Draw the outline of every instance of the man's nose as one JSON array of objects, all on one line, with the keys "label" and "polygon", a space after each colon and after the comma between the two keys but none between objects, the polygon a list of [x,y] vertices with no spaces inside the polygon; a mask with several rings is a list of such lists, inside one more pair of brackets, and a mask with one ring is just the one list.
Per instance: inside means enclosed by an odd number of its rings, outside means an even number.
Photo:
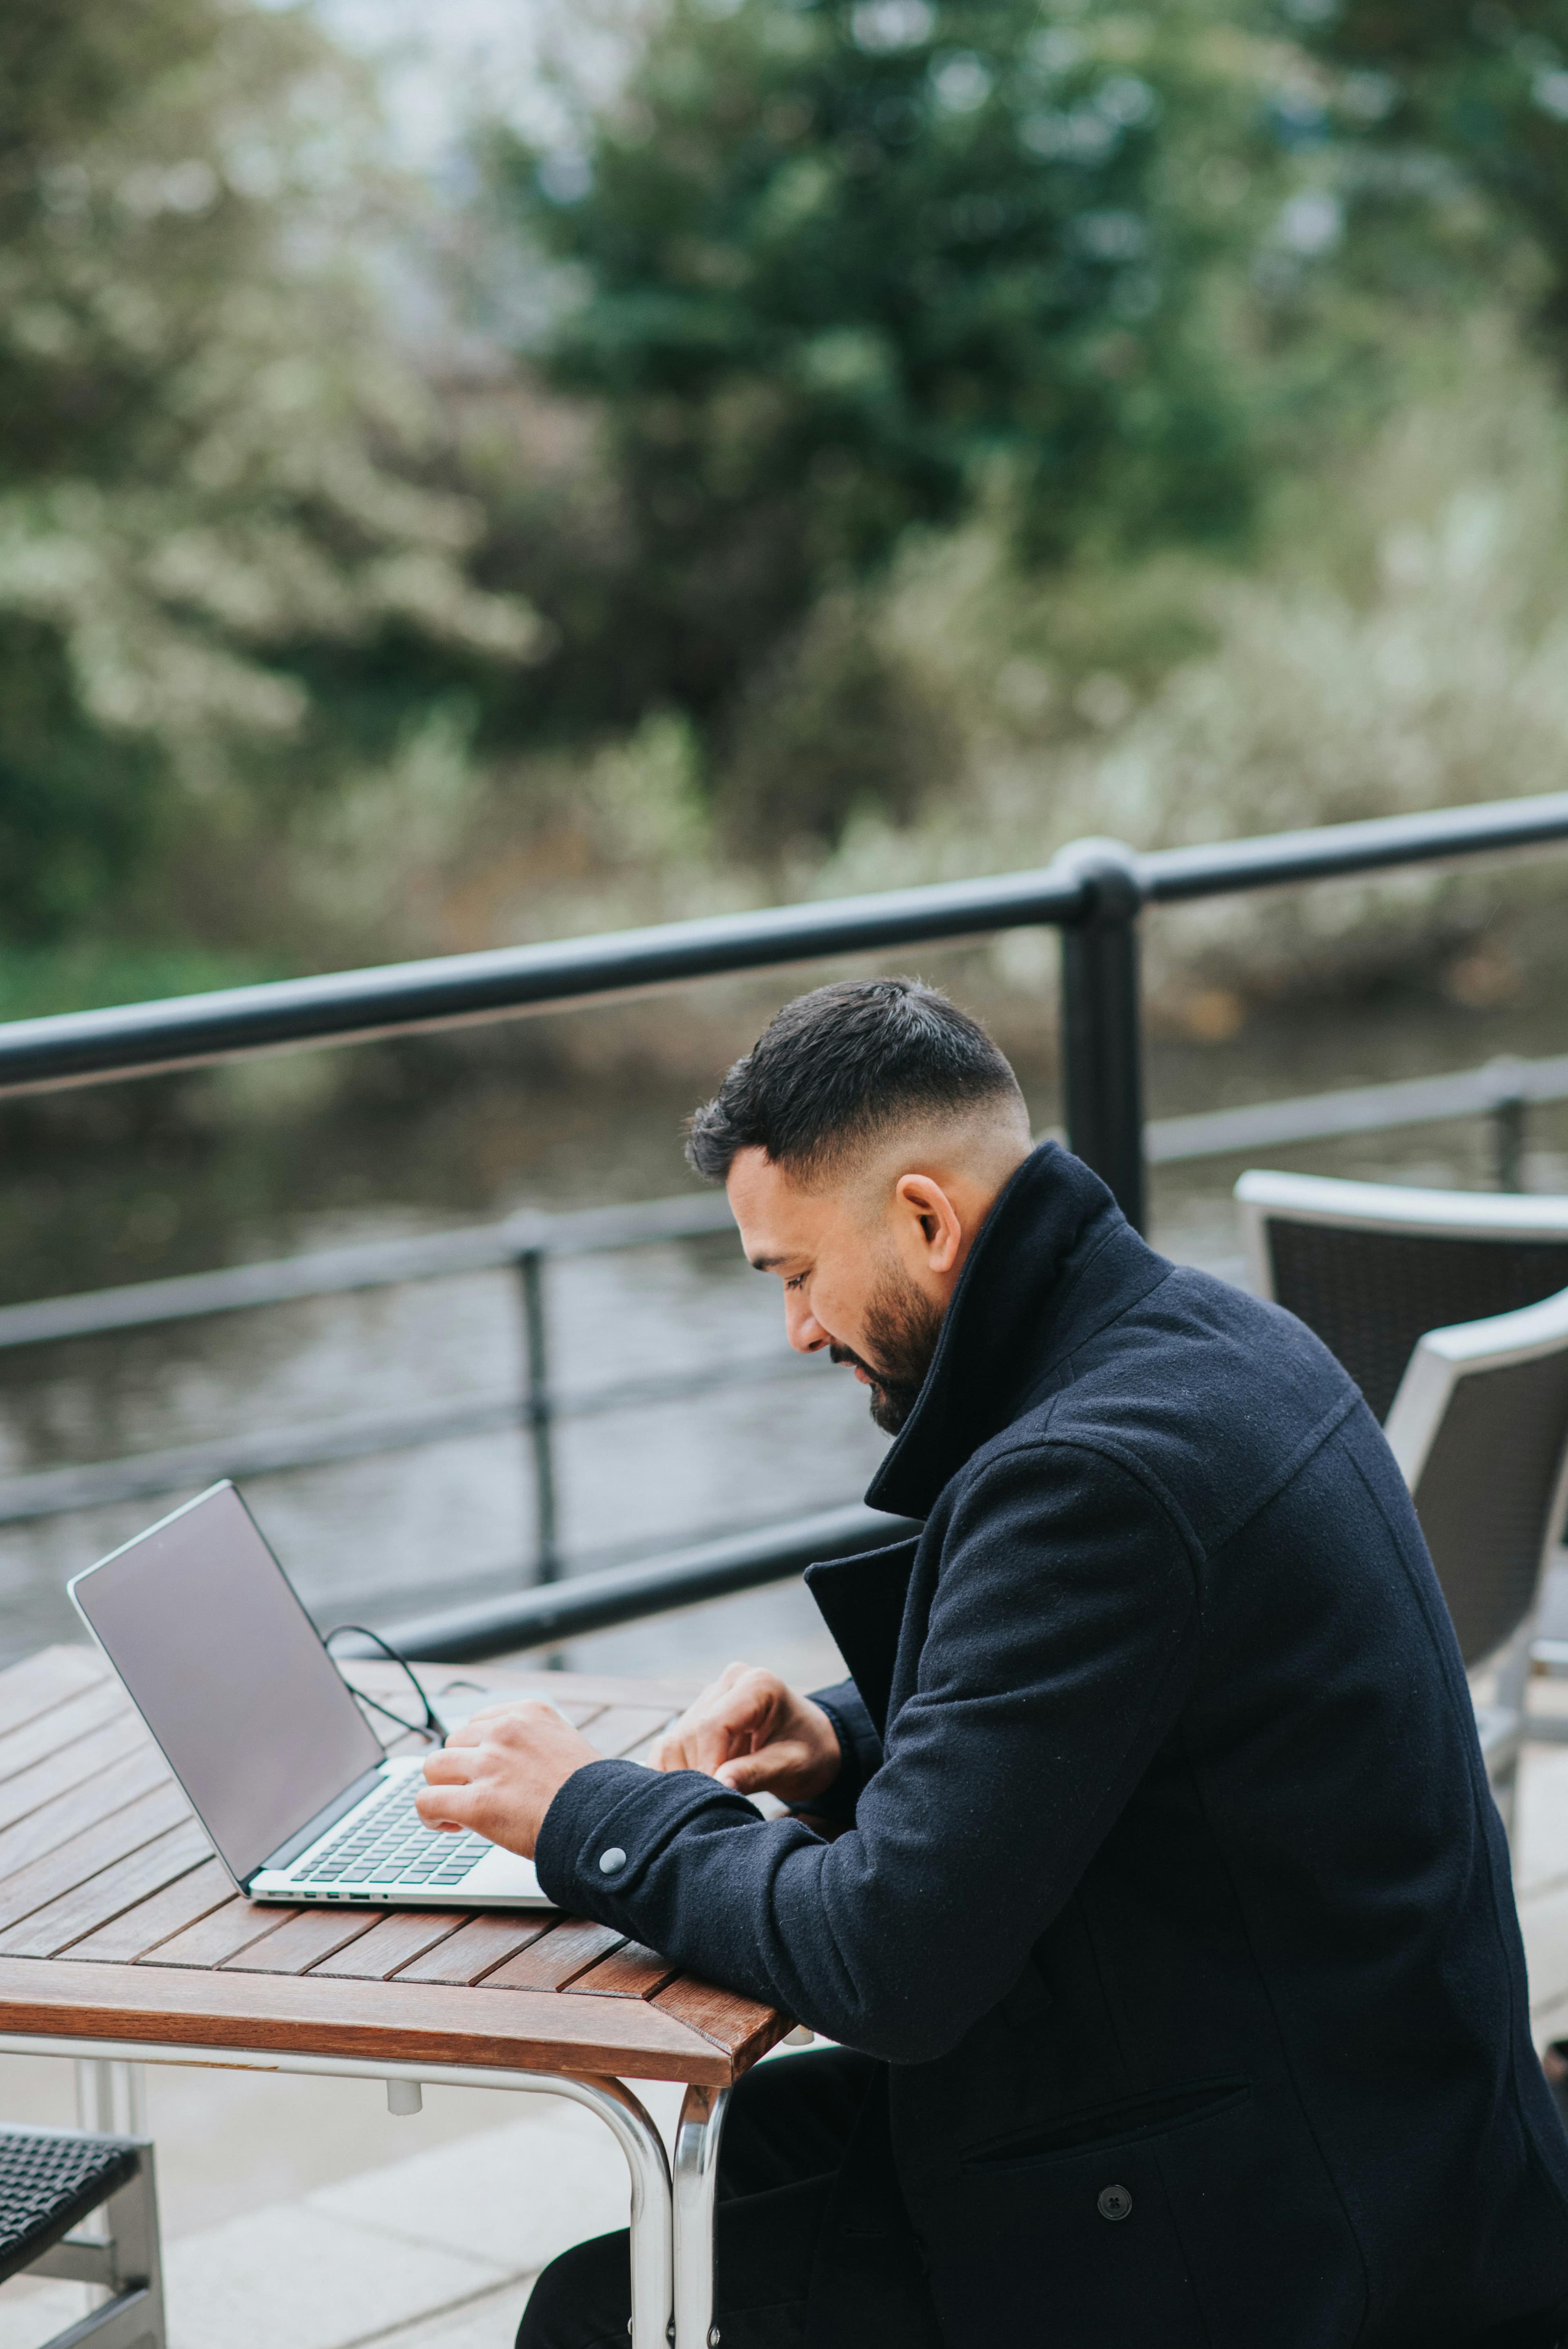
[{"label": "man's nose", "polygon": [[785,1291],[786,1338],[793,1350],[805,1353],[819,1350],[830,1342],[830,1335],[817,1320],[805,1299]]}]

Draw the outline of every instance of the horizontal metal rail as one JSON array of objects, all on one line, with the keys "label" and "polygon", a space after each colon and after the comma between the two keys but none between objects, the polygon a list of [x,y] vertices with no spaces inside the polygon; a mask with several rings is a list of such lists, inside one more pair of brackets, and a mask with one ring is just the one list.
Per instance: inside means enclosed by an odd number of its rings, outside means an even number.
[{"label": "horizontal metal rail", "polygon": [[[384,1635],[404,1653],[444,1663],[474,1661],[516,1650],[549,1645],[662,1612],[738,1593],[797,1575],[808,1565],[845,1557],[919,1533],[917,1522],[885,1516],[857,1504],[659,1557],[635,1565],[581,1576],[464,1607],[405,1619],[389,1625]],[[336,1655],[374,1657],[372,1644],[348,1635],[334,1645]]]},{"label": "horizontal metal rail", "polygon": [[1152,1121],[1145,1127],[1147,1154],[1151,1164],[1173,1164],[1314,1141],[1493,1113],[1516,1102],[1543,1103],[1568,1099],[1568,1055],[1532,1061],[1500,1058],[1477,1069],[1241,1106],[1196,1115]]},{"label": "horizontal metal rail", "polygon": [[[497,1224],[356,1246],[0,1308],[0,1351],[410,1282],[511,1268],[529,1251],[557,1258],[732,1232],[732,1217],[723,1194],[706,1192],[611,1209],[517,1216]],[[1568,1055],[1537,1060],[1496,1060],[1476,1069],[1151,1121],[1144,1128],[1148,1158],[1155,1164],[1184,1163],[1273,1146],[1489,1113],[1513,1099],[1539,1104],[1568,1099]],[[585,1396],[562,1407],[589,1409]]]},{"label": "horizontal metal rail", "polygon": [[1265,887],[1298,885],[1419,864],[1473,858],[1568,839],[1568,793],[1554,793],[1152,853],[1135,860],[1146,903],[1171,904]]},{"label": "horizontal metal rail", "polygon": [[[733,1229],[723,1195],[702,1192],[630,1207],[514,1216],[495,1225],[345,1248],[0,1309],[0,1350],[169,1324],[178,1320],[477,1272],[514,1269],[528,1253],[552,1258],[697,1238]],[[815,1365],[781,1349],[703,1368],[522,1397],[512,1392],[437,1407],[245,1431],[118,1459],[62,1466],[0,1480],[0,1525],[16,1524],[200,1487],[224,1476],[249,1477],[327,1465],[442,1443],[509,1433],[532,1417],[555,1422],[689,1400],[734,1385],[789,1381]],[[1536,1061],[1498,1060],[1477,1069],[1152,1122],[1144,1130],[1150,1162],[1166,1164],[1490,1112],[1513,1103],[1568,1100],[1568,1056]]]},{"label": "horizontal metal rail", "polygon": [[556,1258],[696,1237],[734,1229],[724,1195],[707,1191],[636,1206],[556,1215],[522,1215],[491,1225],[348,1247],[0,1309],[0,1349],[103,1334],[213,1314],[514,1267],[530,1251]]},{"label": "horizontal metal rail", "polygon": [[[224,1477],[248,1477],[328,1465],[431,1445],[515,1431],[528,1411],[514,1392],[445,1408],[304,1423],[215,1438],[114,1460],[40,1471],[0,1481],[0,1525],[35,1521],[87,1508],[203,1487]],[[780,1350],[752,1358],[727,1359],[721,1366],[552,1393],[545,1411],[548,1419],[578,1418],[691,1400],[721,1388],[789,1381],[819,1369],[815,1361]]]},{"label": "horizontal metal rail", "polygon": [[196,1065],[269,1051],[454,1026],[642,994],[703,978],[1030,926],[1098,925],[1109,903],[1106,874],[1115,864],[1132,903],[1166,904],[1568,841],[1568,792],[1139,855],[1113,845],[1098,859],[1081,843],[1043,870],[804,905],[755,910],[637,930],[267,984],[0,1025],[0,1093],[16,1093]]}]

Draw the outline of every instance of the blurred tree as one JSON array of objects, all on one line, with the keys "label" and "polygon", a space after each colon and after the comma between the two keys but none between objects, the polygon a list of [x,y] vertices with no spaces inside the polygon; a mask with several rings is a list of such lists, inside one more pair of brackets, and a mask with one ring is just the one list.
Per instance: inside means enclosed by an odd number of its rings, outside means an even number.
[{"label": "blurred tree", "polygon": [[[1417,214],[1419,232],[1428,231],[1431,207],[1451,201],[1457,178],[1490,201],[1506,230],[1522,224],[1530,231],[1542,268],[1527,292],[1528,305],[1556,347],[1559,361],[1568,360],[1568,0],[1281,0],[1280,23],[1306,53],[1337,69],[1325,90],[1338,136],[1351,162],[1347,190],[1364,215]],[[1382,156],[1404,169],[1355,169],[1355,160]]]},{"label": "blurred tree", "polygon": [[1089,533],[1110,543],[1231,537],[1246,525],[1259,454],[1236,269],[1281,181],[1283,151],[1263,120],[1254,44],[1202,0],[1170,0],[1148,15],[1102,15],[1026,0],[673,0],[616,101],[584,114],[578,139],[545,152],[503,138],[493,149],[496,177],[531,233],[566,268],[573,291],[546,357],[553,382],[602,401],[620,499],[619,528],[598,583],[562,621],[602,686],[611,650],[625,691],[711,712],[830,581],[872,565],[911,523],[953,518],[980,483],[1002,477],[1020,543],[1034,558],[1053,559]]},{"label": "blurred tree", "polygon": [[410,369],[392,355],[345,259],[376,191],[365,91],[298,9],[274,14],[226,0],[9,0],[0,14],[0,939],[46,939],[78,927],[130,882],[194,795],[210,803],[235,781],[323,742],[342,706],[355,723],[396,722],[412,689],[525,655],[536,625],[525,608],[476,590],[464,568],[479,520],[472,504],[420,483],[432,444],[431,415]]}]

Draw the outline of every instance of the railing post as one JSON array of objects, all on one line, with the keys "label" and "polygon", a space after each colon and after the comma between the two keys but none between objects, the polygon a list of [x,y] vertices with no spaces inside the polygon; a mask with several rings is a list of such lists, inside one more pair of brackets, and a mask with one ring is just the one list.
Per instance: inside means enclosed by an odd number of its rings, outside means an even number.
[{"label": "railing post", "polygon": [[517,1260],[523,1299],[525,1384],[523,1403],[534,1479],[535,1581],[555,1581],[559,1573],[553,1429],[554,1408],[549,1379],[548,1328],[544,1274],[544,1251],[537,1244],[521,1249]]},{"label": "railing post", "polygon": [[1062,928],[1061,1030],[1064,1112],[1069,1147],[1105,1180],[1135,1229],[1144,1229],[1146,1210],[1137,918],[1144,898],[1136,859],[1123,843],[1088,839],[1067,847],[1056,862],[1080,877],[1089,898],[1082,919]]},{"label": "railing post", "polygon": [[1501,1055],[1489,1063],[1484,1073],[1491,1094],[1490,1115],[1494,1184],[1499,1191],[1519,1193],[1525,1189],[1523,1164],[1527,1101],[1522,1089],[1523,1067],[1513,1056]]}]

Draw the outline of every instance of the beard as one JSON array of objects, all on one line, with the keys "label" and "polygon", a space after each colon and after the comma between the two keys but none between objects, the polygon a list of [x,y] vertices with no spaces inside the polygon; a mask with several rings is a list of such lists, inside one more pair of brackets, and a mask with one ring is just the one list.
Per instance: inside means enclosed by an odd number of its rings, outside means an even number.
[{"label": "beard", "polygon": [[869,1353],[864,1356],[836,1342],[829,1347],[830,1359],[836,1364],[852,1364],[863,1370],[870,1382],[869,1413],[876,1425],[888,1435],[898,1435],[909,1419],[929,1371],[942,1325],[943,1313],[921,1290],[892,1273],[877,1288],[867,1309],[866,1328]]}]

